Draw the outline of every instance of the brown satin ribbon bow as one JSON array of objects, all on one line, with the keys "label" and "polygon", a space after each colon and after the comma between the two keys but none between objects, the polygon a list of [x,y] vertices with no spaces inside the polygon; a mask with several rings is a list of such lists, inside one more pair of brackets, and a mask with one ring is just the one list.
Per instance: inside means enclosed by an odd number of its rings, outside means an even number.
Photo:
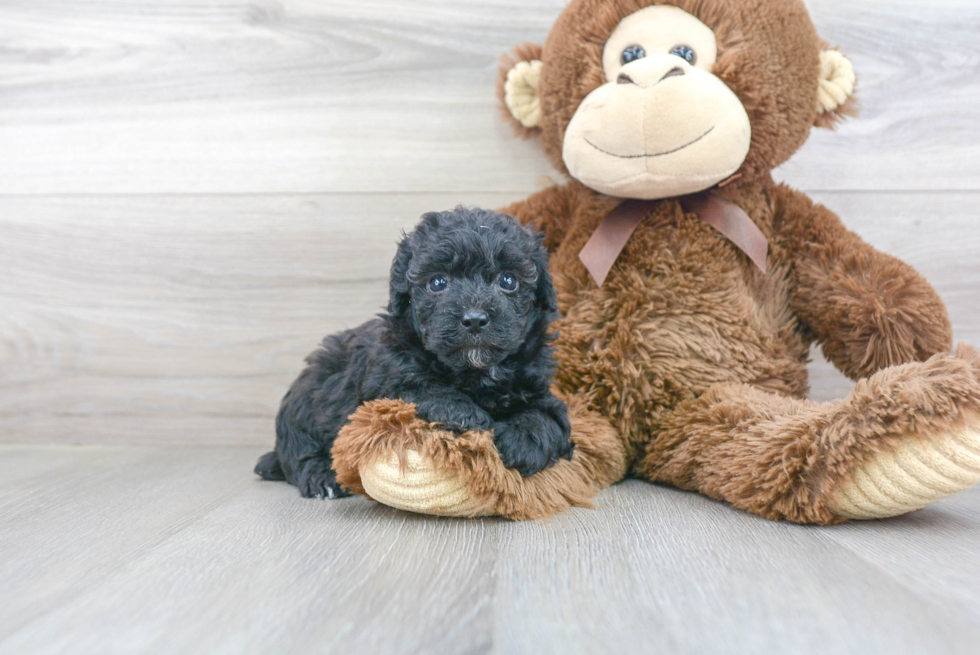
[{"label": "brown satin ribbon bow", "polygon": [[[764,274],[767,269],[768,242],[765,236],[746,213],[737,204],[709,191],[679,198],[681,205],[685,212],[696,213],[706,222],[724,235],[753,261]],[[632,234],[658,201],[628,200],[621,204],[602,221],[580,252],[579,257],[597,284],[601,286]]]}]

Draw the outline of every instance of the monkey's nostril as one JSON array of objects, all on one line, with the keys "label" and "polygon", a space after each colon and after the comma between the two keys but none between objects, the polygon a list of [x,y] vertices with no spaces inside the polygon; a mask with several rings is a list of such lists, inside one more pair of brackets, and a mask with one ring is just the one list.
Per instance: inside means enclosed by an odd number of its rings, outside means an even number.
[{"label": "monkey's nostril", "polygon": [[617,84],[635,84],[634,80],[626,73],[620,73],[617,79]]},{"label": "monkey's nostril", "polygon": [[677,76],[681,76],[685,75],[685,71],[680,67],[674,67],[663,76],[660,81],[662,81],[670,77]]},{"label": "monkey's nostril", "polygon": [[472,310],[467,312],[463,315],[462,322],[463,327],[472,333],[478,333],[489,324],[489,317],[485,312]]}]

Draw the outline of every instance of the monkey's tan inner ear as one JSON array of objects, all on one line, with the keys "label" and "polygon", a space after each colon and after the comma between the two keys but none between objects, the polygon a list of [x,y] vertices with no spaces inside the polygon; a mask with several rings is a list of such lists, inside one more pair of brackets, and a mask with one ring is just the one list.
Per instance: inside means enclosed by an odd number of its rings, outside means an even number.
[{"label": "monkey's tan inner ear", "polygon": [[821,114],[834,111],[846,102],[849,97],[853,94],[856,81],[856,75],[852,64],[844,55],[835,50],[825,50],[820,53],[820,60],[821,68],[818,93],[818,110]]},{"label": "monkey's tan inner ear", "polygon": [[512,116],[527,128],[534,128],[539,126],[542,118],[538,88],[539,79],[543,64],[540,60],[518,62],[508,73],[506,78],[504,100],[506,105]]}]

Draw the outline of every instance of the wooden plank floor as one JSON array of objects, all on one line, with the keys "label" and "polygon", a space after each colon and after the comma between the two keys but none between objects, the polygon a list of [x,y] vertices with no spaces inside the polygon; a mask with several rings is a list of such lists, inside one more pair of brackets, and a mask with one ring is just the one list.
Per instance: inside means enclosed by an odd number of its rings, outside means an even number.
[{"label": "wooden plank floor", "polygon": [[[975,653],[980,642],[980,488],[900,519],[819,529],[763,521],[693,494],[631,480],[599,494],[597,510],[575,509],[548,522],[462,521],[412,516],[357,498],[334,502],[305,501],[289,485],[259,482],[249,471],[271,442],[275,407],[305,355],[325,333],[362,323],[385,303],[387,271],[398,234],[425,211],[466,204],[496,207],[526,196],[555,174],[535,143],[516,140],[500,120],[493,90],[496,56],[518,43],[543,40],[565,0],[0,0],[0,653],[216,653]],[[980,342],[980,4],[975,0],[807,0],[820,34],[851,57],[858,71],[862,117],[833,132],[819,131],[776,175],[832,208],[863,238],[919,267],[946,300],[958,339]],[[814,351],[811,397],[820,401],[842,396],[851,385]]]},{"label": "wooden plank floor", "polygon": [[0,602],[0,653],[611,653],[972,653],[980,636],[980,567],[976,546],[980,533],[980,488],[905,518],[867,524],[812,528],[761,520],[698,495],[628,480],[599,495],[597,509],[575,509],[547,522],[436,519],[404,513],[358,498],[335,501],[304,500],[287,484],[263,482],[246,474],[260,450],[250,447],[84,446],[2,446],[0,454]]}]

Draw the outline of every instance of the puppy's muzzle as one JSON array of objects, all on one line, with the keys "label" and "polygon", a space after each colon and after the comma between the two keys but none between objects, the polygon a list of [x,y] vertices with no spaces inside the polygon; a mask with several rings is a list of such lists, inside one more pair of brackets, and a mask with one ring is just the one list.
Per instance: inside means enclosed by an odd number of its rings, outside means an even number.
[{"label": "puppy's muzzle", "polygon": [[473,334],[478,334],[486,328],[490,321],[488,314],[482,311],[476,310],[470,310],[463,314],[461,323],[463,328],[467,331]]}]

